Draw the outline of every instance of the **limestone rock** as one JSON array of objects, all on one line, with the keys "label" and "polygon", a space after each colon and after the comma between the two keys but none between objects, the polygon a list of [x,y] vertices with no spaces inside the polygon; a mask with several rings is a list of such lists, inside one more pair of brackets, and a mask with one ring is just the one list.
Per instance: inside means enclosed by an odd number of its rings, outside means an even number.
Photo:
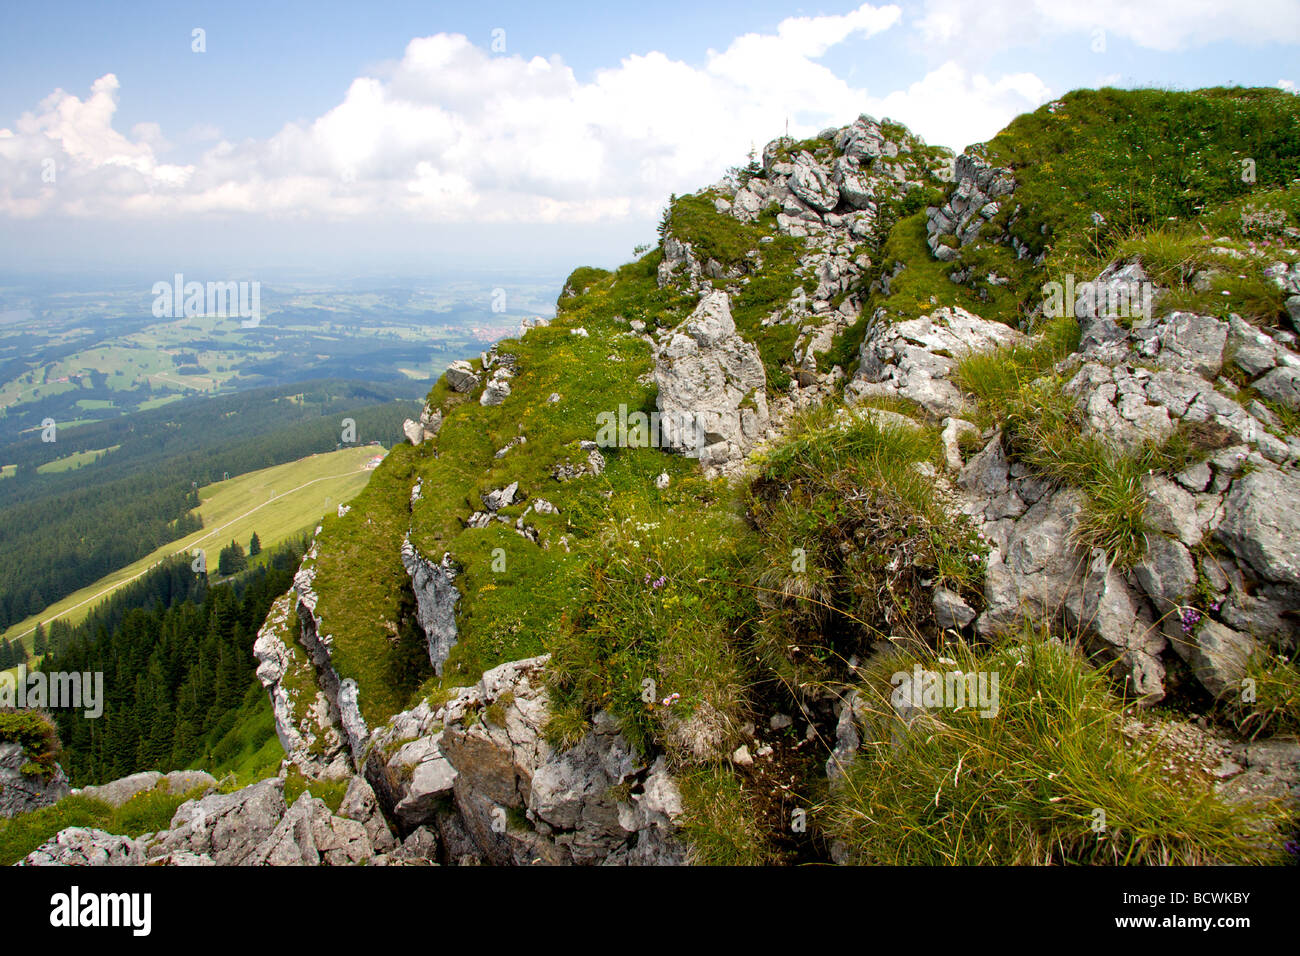
[{"label": "limestone rock", "polygon": [[1254,470],[1235,482],[1225,501],[1225,514],[1215,533],[1216,538],[1247,562],[1264,580],[1300,588],[1300,503],[1300,475],[1271,468]]},{"label": "limestone rock", "polygon": [[985,320],[962,309],[944,307],[927,316],[894,324],[873,325],[861,346],[859,370],[847,389],[850,402],[878,394],[895,395],[915,401],[933,415],[945,417],[959,415],[966,401],[950,379],[962,355],[1024,343],[1026,336],[1009,326]]},{"label": "limestone rock", "polygon": [[50,805],[67,796],[70,791],[68,781],[62,769],[57,767],[52,775],[47,778],[29,776],[22,773],[22,768],[29,760],[21,744],[13,741],[0,741],[0,819],[11,817]]},{"label": "limestone rock", "polygon": [[976,618],[976,613],[958,594],[943,587],[936,587],[932,596],[932,603],[936,621],[939,627],[960,630]]},{"label": "limestone rock", "polygon": [[809,206],[821,212],[831,212],[839,202],[839,189],[833,181],[830,172],[806,152],[802,152],[795,158],[794,168],[789,181],[790,189]]},{"label": "limestone rock", "polygon": [[472,365],[467,360],[456,360],[449,364],[444,374],[450,387],[455,391],[463,393],[471,391],[479,385],[479,376],[474,370]]},{"label": "limestone rock", "polygon": [[766,376],[758,349],[737,334],[726,292],[712,291],[705,294],[691,316],[674,331],[670,339],[657,351],[654,378],[659,387],[657,403],[660,414],[661,447],[699,458],[705,467],[718,466],[742,458],[767,430],[769,419],[765,390]]},{"label": "limestone rock", "polygon": [[119,807],[138,795],[149,791],[162,784],[168,793],[179,795],[198,788],[215,789],[218,783],[211,775],[201,771],[174,771],[165,775],[156,771],[146,771],[127,776],[102,785],[84,787],[79,792],[82,796],[101,801],[115,807]]},{"label": "limestone rock", "polygon": [[143,861],[143,854],[137,841],[94,828],[72,827],[62,830],[24,858],[18,865],[23,866],[111,866],[140,865]]},{"label": "limestone rock", "polygon": [[412,543],[408,534],[402,543],[401,560],[411,582],[417,605],[417,618],[426,637],[430,661],[439,675],[457,637],[455,609],[461,595],[455,584],[457,570],[449,554],[445,554],[440,562],[436,563],[421,555]]},{"label": "limestone rock", "polygon": [[179,851],[208,856],[219,865],[239,865],[245,862],[274,831],[285,814],[286,808],[280,781],[273,780],[261,782],[229,794],[214,794],[182,804],[173,816],[169,830],[160,841],[148,849],[150,859]]}]

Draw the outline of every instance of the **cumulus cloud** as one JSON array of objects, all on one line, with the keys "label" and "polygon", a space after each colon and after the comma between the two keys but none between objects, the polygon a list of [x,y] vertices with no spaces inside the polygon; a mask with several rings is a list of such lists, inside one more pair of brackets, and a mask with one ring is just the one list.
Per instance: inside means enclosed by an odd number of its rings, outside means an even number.
[{"label": "cumulus cloud", "polygon": [[[169,217],[217,213],[258,213],[298,219],[400,218],[431,222],[588,222],[654,217],[669,194],[701,187],[790,124],[791,134],[805,136],[866,111],[905,122],[926,139],[956,147],[990,136],[1016,114],[1041,104],[1051,93],[1033,73],[989,77],[951,62],[893,93],[853,87],[818,60],[838,44],[900,30],[900,8],[865,4],[844,15],[787,18],[768,34],[746,33],[694,65],[654,52],[632,55],[582,81],[562,59],[496,55],[457,34],[412,39],[400,60],[352,82],[340,103],[312,121],[289,123],[270,138],[216,142],[189,166],[162,162],[170,145],[156,124],[137,124],[127,136],[113,128],[119,82],[111,73],[96,81],[87,100],[59,90],[0,135],[0,216],[44,215]],[[189,143],[219,132],[201,125],[180,135]],[[41,174],[50,159],[58,166],[56,182]]]},{"label": "cumulus cloud", "polygon": [[1016,0],[926,0],[916,27],[925,43],[942,54],[960,57],[964,62],[984,58],[1001,51],[1068,34],[1079,34],[1082,49],[1090,48],[1095,31],[1103,31],[1105,37],[1128,40],[1142,48],[1166,52],[1183,50],[1217,42],[1235,42],[1254,46],[1277,42],[1292,43],[1300,36],[1300,5],[1291,0],[1141,0]]}]

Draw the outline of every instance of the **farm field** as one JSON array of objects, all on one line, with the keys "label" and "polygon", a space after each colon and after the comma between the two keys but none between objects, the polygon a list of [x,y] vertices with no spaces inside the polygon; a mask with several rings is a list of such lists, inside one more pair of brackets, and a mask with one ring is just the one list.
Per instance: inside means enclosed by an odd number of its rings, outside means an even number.
[{"label": "farm field", "polygon": [[312,456],[208,485],[200,489],[203,529],[170,544],[72,594],[8,629],[2,636],[12,641],[20,637],[30,650],[32,633],[38,621],[46,624],[59,617],[76,624],[98,603],[123,585],[141,576],[161,560],[179,553],[203,550],[214,579],[218,551],[234,539],[246,548],[254,531],[266,549],[312,528],[326,512],[353,498],[365,485],[371,475],[365,464],[385,450],[375,446],[360,446]]}]

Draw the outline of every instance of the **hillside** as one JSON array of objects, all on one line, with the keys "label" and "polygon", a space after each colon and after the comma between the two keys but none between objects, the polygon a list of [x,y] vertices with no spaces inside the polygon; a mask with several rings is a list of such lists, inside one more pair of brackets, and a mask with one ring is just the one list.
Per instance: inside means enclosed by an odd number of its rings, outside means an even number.
[{"label": "hillside", "polygon": [[327,380],[178,403],[165,408],[72,427],[60,424],[48,435],[36,434],[0,450],[0,456],[17,464],[12,478],[0,482],[0,629],[4,629],[195,530],[196,487],[352,444],[400,441],[402,419],[419,405],[395,401],[389,387]]},{"label": "hillside", "polygon": [[[897,122],[864,117],[805,141],[773,140],[750,165],[668,206],[654,250],[617,270],[575,269],[549,323],[535,323],[472,362],[453,362],[350,508],[325,516],[290,590],[273,605],[254,647],[287,758],[281,777],[179,806],[169,830],[142,841],[103,834],[80,846],[45,844],[32,863],[103,850],[118,862],[285,862],[1106,864],[1283,863],[1300,813],[1300,676],[1296,663],[1300,597],[1300,98],[1275,90],[1079,91],[1044,106],[959,156],[926,144]],[[222,846],[193,821],[196,816],[243,829]]]},{"label": "hillside", "polygon": [[22,639],[30,646],[31,635],[39,621],[47,627],[56,619],[72,625],[83,619],[90,609],[120,588],[173,555],[197,554],[200,549],[210,558],[215,575],[217,554],[232,539],[246,544],[255,532],[268,548],[311,530],[323,514],[345,503],[365,486],[370,474],[370,461],[385,454],[381,446],[348,447],[260,470],[199,487],[197,513],[202,519],[202,528],[165,545],[7,629],[0,637],[10,641]]}]

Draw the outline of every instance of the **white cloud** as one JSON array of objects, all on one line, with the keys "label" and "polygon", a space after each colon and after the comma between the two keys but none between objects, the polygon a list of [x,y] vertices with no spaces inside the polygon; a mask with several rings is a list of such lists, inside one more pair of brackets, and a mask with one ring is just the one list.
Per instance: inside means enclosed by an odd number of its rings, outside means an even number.
[{"label": "white cloud", "polygon": [[[261,213],[294,218],[504,222],[587,222],[654,217],[669,193],[701,188],[789,123],[792,135],[810,135],[826,125],[847,123],[861,111],[894,117],[930,140],[957,147],[990,136],[1015,115],[1044,101],[1051,91],[1032,73],[989,78],[949,62],[904,89],[883,95],[852,86],[817,60],[847,39],[877,37],[902,23],[899,7],[863,5],[845,15],[787,18],[770,34],[745,33],[695,66],[655,52],[627,57],[582,82],[560,58],[496,56],[459,35],[443,34],[411,40],[401,59],[352,82],[341,102],[313,121],[290,123],[268,139],[215,143],[191,166],[169,165],[157,159],[168,144],[156,124],[137,124],[126,137],[112,127],[119,83],[111,73],[95,82],[88,100],[58,90],[9,130],[0,130],[0,215],[171,216],[218,213]],[[59,165],[57,184],[41,182],[40,161],[53,154]],[[182,137],[192,142],[219,132],[200,124]]]},{"label": "white cloud", "polygon": [[915,132],[932,142],[942,142],[957,149],[989,138],[1018,114],[1038,107],[1052,98],[1052,90],[1033,73],[1007,74],[994,81],[981,74],[973,74],[955,62],[948,62],[905,89],[870,102],[873,112],[902,120]]},{"label": "white cloud", "polygon": [[1121,38],[1147,49],[1162,51],[1184,50],[1216,42],[1233,42],[1254,46],[1276,42],[1295,43],[1300,36],[1300,5],[1293,0],[1113,0],[980,0],[926,0],[917,28],[923,41],[942,55],[956,56],[967,62],[1005,50],[1068,34],[1078,34],[1082,53],[1089,51],[1094,30],[1103,30],[1108,38]]}]

